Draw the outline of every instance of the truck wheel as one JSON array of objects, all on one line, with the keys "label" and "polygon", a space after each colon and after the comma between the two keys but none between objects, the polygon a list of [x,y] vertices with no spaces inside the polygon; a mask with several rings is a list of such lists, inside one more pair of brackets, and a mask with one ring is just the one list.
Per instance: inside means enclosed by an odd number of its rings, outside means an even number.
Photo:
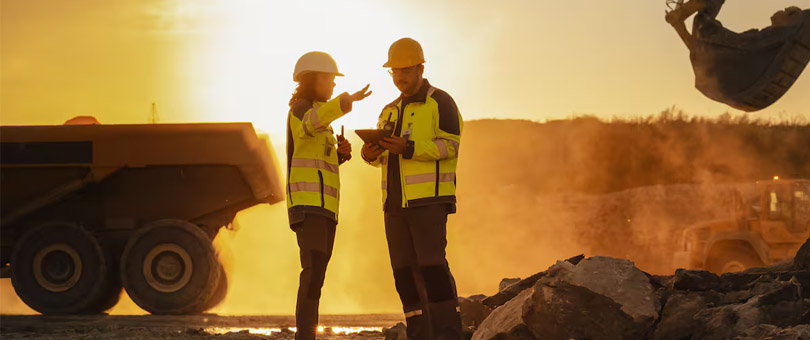
[{"label": "truck wheel", "polygon": [[228,284],[227,275],[225,272],[224,268],[220,263],[220,276],[213,295],[206,304],[205,308],[202,310],[206,311],[219,305],[224,299],[227,294],[228,288]]},{"label": "truck wheel", "polygon": [[203,230],[188,222],[179,220],[159,220],[146,225],[131,236],[124,250],[121,261],[121,279],[128,294],[137,305],[153,314],[185,314],[201,312],[214,293],[220,274],[219,264],[211,241]]},{"label": "truck wheel", "polygon": [[706,267],[708,271],[718,274],[729,272],[739,272],[749,268],[763,266],[764,264],[754,250],[747,246],[730,245],[726,246],[717,246],[712,248],[706,262]]},{"label": "truck wheel", "polygon": [[109,246],[105,245],[104,240],[100,239],[101,246],[106,256],[108,282],[107,287],[102,294],[99,300],[95,303],[91,305],[81,313],[90,314],[100,314],[109,310],[119,302],[122,289],[122,285],[120,277],[119,266],[119,256],[115,256],[114,254],[118,254],[115,249],[111,249]]},{"label": "truck wheel", "polygon": [[118,282],[112,283],[110,288],[105,292],[101,301],[95,305],[90,307],[89,310],[95,311],[95,313],[102,313],[112,308],[119,302],[121,293],[122,287],[120,280],[114,280]]},{"label": "truck wheel", "polygon": [[19,297],[31,308],[43,314],[65,314],[96,313],[101,312],[95,307],[106,297],[104,293],[110,290],[110,280],[108,259],[98,241],[88,232],[78,225],[64,222],[53,222],[33,227],[20,238],[12,255],[12,283]]},{"label": "truck wheel", "polygon": [[[103,292],[101,297],[98,302],[88,307],[83,313],[91,314],[99,314],[108,311],[118,303],[120,299],[122,288],[122,284],[120,279],[120,275],[117,269],[115,269],[118,265],[114,265],[109,268],[108,274],[109,278],[107,289]],[[108,263],[112,263],[117,262],[117,259],[108,256]]]}]

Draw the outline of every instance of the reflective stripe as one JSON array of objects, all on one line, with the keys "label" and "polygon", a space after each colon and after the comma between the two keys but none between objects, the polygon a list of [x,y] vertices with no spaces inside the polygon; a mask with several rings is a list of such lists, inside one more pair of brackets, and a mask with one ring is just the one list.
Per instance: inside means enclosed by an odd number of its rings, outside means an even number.
[{"label": "reflective stripe", "polygon": [[[408,185],[426,183],[430,183],[435,182],[436,178],[436,173],[424,173],[426,174],[409,175],[405,177],[405,184]],[[440,173],[439,176],[439,182],[451,182],[455,180],[455,173]]]},{"label": "reflective stripe", "polygon": [[339,169],[338,165],[332,164],[324,160],[319,159],[299,158],[292,158],[290,165],[291,167],[306,168],[313,168],[326,170],[334,173],[338,173]]},{"label": "reflective stripe", "polygon": [[387,181],[383,180],[381,183],[382,190],[386,190],[387,188]]},{"label": "reflective stripe", "polygon": [[435,173],[424,173],[426,174],[409,175],[405,176],[405,184],[407,185],[425,183],[430,183],[435,182],[435,177],[436,179]]},{"label": "reflective stripe", "polygon": [[388,157],[386,156],[381,156],[380,159],[380,161],[382,165],[386,165],[387,163]]},{"label": "reflective stripe", "polygon": [[[321,189],[321,183],[305,182],[295,182],[289,184],[291,193],[300,191],[315,192],[320,193]],[[338,194],[338,189],[327,185],[323,186],[325,196],[328,195],[337,198]]]},{"label": "reflective stripe", "polygon": [[456,141],[445,137],[438,137],[436,138],[447,142],[448,142],[454,147],[456,154],[457,155],[458,155],[459,145],[460,147],[459,142]]},{"label": "reflective stripe", "polygon": [[315,131],[322,131],[324,130],[320,123],[317,113],[319,106],[318,107],[314,107],[309,110],[303,117],[302,122],[303,128],[306,134],[310,136],[314,136],[307,127],[307,120]]},{"label": "reflective stripe", "polygon": [[448,151],[447,146],[444,141],[444,140],[440,139],[436,139],[432,141],[437,147],[439,154],[439,158],[442,159],[446,159],[448,156]]},{"label": "reflective stripe", "polygon": [[320,192],[320,183],[304,182],[294,182],[289,184],[290,188],[290,192],[305,191],[309,191]]},{"label": "reflective stripe", "polygon": [[[302,120],[302,127],[305,134],[311,137],[315,136],[309,131],[309,129],[307,127],[306,121]],[[304,118],[306,119],[306,115]]]},{"label": "reflective stripe", "polygon": [[317,107],[313,107],[309,119],[311,123],[311,124],[316,131],[321,129],[322,127],[317,114],[317,110],[321,107],[319,106]]},{"label": "reflective stripe", "polygon": [[327,185],[324,185],[324,194],[327,195],[337,198],[338,196],[338,189]]},{"label": "reflective stripe", "polygon": [[439,176],[439,181],[442,182],[451,182],[455,181],[455,173],[441,173]]},{"label": "reflective stripe", "polygon": [[406,312],[405,314],[405,318],[409,318],[415,316],[422,315],[423,313],[423,311],[421,310],[413,310],[415,311]]}]

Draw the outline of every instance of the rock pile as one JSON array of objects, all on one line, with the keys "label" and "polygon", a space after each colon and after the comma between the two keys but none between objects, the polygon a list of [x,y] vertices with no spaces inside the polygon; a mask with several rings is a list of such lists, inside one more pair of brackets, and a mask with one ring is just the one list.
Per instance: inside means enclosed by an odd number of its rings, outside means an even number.
[{"label": "rock pile", "polygon": [[474,330],[471,340],[608,339],[701,340],[724,339],[756,340],[761,339],[810,339],[810,298],[810,264],[810,257],[804,253],[810,246],[805,246],[792,262],[719,275],[700,270],[677,270],[674,275],[664,276],[650,275],[638,269],[631,261],[599,256],[585,259],[582,255],[554,264],[544,271],[522,280],[512,281],[491,297],[478,296],[460,299],[462,319],[469,329]]}]

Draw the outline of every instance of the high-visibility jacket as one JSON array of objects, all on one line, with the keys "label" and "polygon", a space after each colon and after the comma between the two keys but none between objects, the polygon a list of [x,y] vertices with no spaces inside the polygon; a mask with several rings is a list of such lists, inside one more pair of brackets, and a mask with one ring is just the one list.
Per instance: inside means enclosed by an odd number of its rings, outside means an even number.
[{"label": "high-visibility jacket", "polygon": [[[406,151],[400,156],[399,165],[400,182],[403,208],[438,203],[455,203],[456,170],[463,120],[452,97],[444,91],[431,86],[425,78],[418,93],[410,97],[402,96],[382,109],[377,126],[381,130],[389,121],[399,125],[399,136],[407,139]],[[385,151],[375,160],[371,160],[369,164],[380,167],[382,171],[382,201],[385,205],[388,193],[387,186],[388,162],[389,152]]]},{"label": "high-visibility jacket", "polygon": [[291,224],[302,221],[305,213],[313,213],[323,215],[337,221],[339,208],[339,193],[340,189],[339,168],[340,162],[336,147],[337,141],[330,123],[351,110],[351,103],[346,93],[327,102],[316,102],[300,99],[295,101],[289,112],[287,127],[287,205]]}]

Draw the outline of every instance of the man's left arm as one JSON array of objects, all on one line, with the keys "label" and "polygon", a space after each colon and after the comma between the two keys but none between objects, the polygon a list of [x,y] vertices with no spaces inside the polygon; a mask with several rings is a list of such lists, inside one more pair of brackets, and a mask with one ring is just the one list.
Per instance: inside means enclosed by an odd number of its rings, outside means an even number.
[{"label": "man's left arm", "polygon": [[432,96],[438,105],[438,123],[434,126],[435,134],[433,139],[417,140],[409,140],[402,158],[424,161],[433,161],[458,157],[458,154],[462,124],[462,119],[460,115],[456,104],[450,95],[443,91],[437,90]]}]

